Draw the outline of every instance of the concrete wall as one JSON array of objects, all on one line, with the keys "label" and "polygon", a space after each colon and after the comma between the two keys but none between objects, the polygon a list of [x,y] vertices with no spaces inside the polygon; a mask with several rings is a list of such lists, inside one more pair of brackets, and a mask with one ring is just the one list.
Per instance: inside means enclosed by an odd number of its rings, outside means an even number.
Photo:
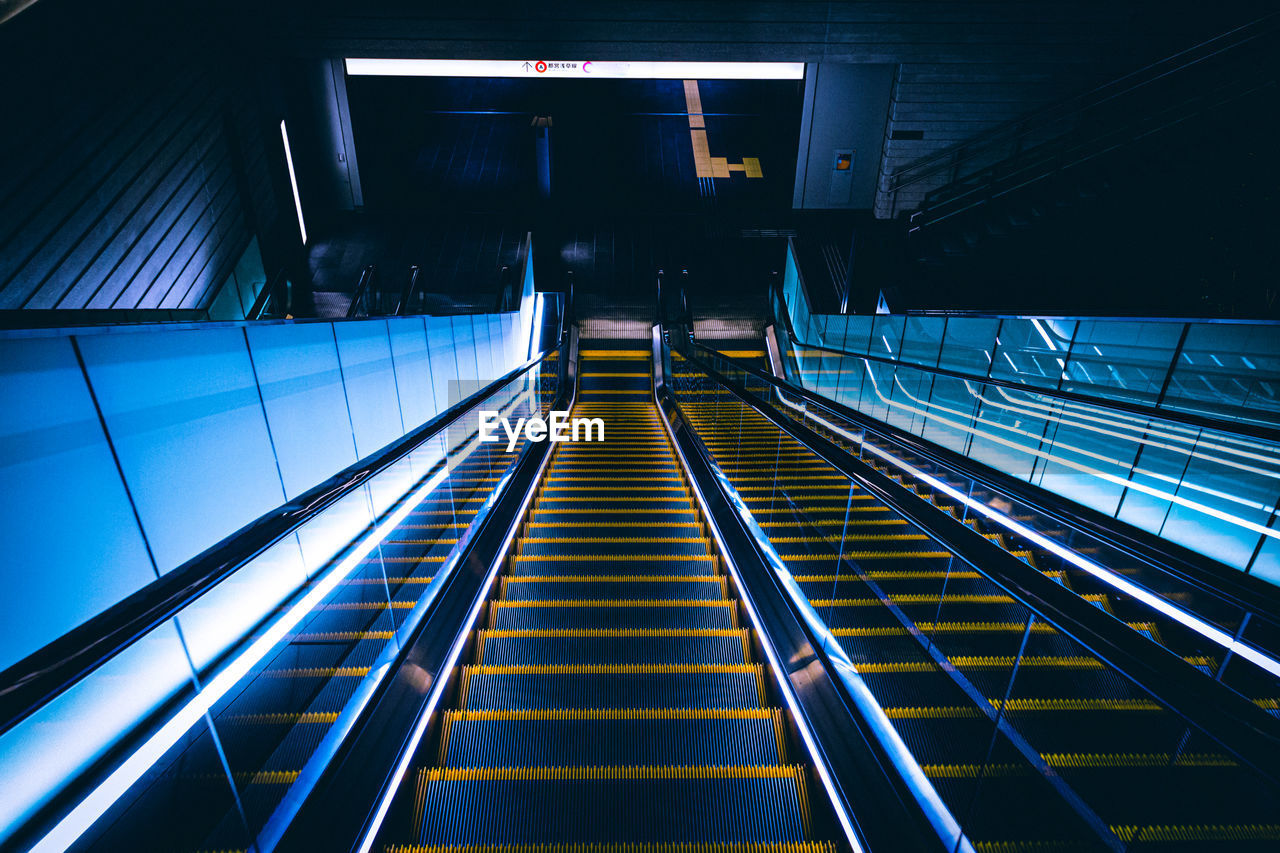
[{"label": "concrete wall", "polygon": [[[827,63],[808,63],[807,68],[793,207],[808,209],[870,209],[874,203],[895,66],[885,65],[858,65]],[[836,170],[837,155],[848,155],[848,169]]]},{"label": "concrete wall", "polygon": [[34,5],[0,29],[0,78],[8,81],[1,148],[6,168],[0,178],[0,309],[207,309],[253,239],[272,228],[280,211],[271,173],[282,154],[279,137],[270,137],[268,114],[278,110],[254,63],[209,52],[222,41],[213,32],[193,42],[191,31],[205,28],[197,16],[185,22],[181,43],[172,36],[174,10],[148,8],[149,3],[122,8],[59,0]]}]

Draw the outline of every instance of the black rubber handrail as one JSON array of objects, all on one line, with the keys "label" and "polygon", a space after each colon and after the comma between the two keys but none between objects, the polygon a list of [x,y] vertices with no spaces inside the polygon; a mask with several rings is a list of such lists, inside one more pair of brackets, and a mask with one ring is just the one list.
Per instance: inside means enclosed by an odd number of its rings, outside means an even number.
[{"label": "black rubber handrail", "polygon": [[414,265],[410,267],[409,274],[399,296],[397,304],[393,312],[394,316],[405,316],[408,308],[418,288],[421,270],[419,266]]},{"label": "black rubber handrail", "polygon": [[[472,608],[492,592],[483,582],[521,520],[520,508],[536,482],[552,446],[547,442],[527,442],[511,469],[512,473],[489,515],[483,518],[447,583],[411,636],[407,637],[389,676],[380,686],[274,848],[281,853],[319,850],[357,850],[362,839],[377,828],[379,800],[396,793],[388,788],[397,761],[401,759],[431,691],[441,678],[448,679],[452,672],[443,668]],[[576,398],[578,338],[572,327],[563,339],[557,366],[559,385],[552,409],[569,410]]]},{"label": "black rubber handrail", "polygon": [[270,280],[265,283],[245,317],[246,320],[260,320],[271,302],[277,295],[281,284],[285,282],[285,271],[282,267]]},{"label": "black rubber handrail", "polygon": [[554,349],[513,369],[478,393],[446,409],[416,429],[318,485],[246,525],[198,555],[0,673],[0,736],[9,730],[230,575],[328,507],[419,446],[439,435],[484,398],[560,350]]},{"label": "black rubber handrail", "polygon": [[731,358],[696,341],[694,346],[785,393],[823,408],[910,453],[958,474],[987,489],[1009,495],[1036,512],[1069,528],[1083,531],[1100,542],[1130,556],[1135,560],[1193,585],[1225,606],[1261,616],[1270,623],[1280,626],[1280,589],[1251,577],[1238,570],[1208,562],[1201,555],[1137,529],[1119,530],[1115,519],[1071,502],[947,448],[935,445],[821,395]]},{"label": "black rubber handrail", "polygon": [[348,320],[360,316],[361,305],[366,293],[370,288],[376,275],[376,265],[371,264],[363,268],[355,289],[346,316]]},{"label": "black rubber handrail", "polygon": [[1275,720],[1264,710],[1087,601],[953,517],[920,500],[915,492],[864,462],[844,448],[784,414],[686,349],[684,354],[689,363],[841,473],[858,484],[1037,614],[1180,716],[1215,740],[1235,758],[1275,783],[1280,764],[1280,743],[1275,734]]},{"label": "black rubber handrail", "polygon": [[[818,745],[814,759],[825,761],[831,774],[833,805],[848,814],[864,850],[973,851],[961,829],[958,838],[948,838],[941,829],[950,815],[904,768],[881,727],[849,691],[823,638],[815,634],[737,511],[715,471],[718,467],[704,440],[689,423],[664,367],[663,352],[669,348],[661,340],[654,342],[655,396],[688,479],[702,499],[706,520],[736,570],[738,594],[760,623],[760,642],[772,645],[777,660],[788,662],[778,674],[789,683],[800,707],[794,710],[807,720]],[[678,330],[664,326],[667,341],[681,337]]]}]

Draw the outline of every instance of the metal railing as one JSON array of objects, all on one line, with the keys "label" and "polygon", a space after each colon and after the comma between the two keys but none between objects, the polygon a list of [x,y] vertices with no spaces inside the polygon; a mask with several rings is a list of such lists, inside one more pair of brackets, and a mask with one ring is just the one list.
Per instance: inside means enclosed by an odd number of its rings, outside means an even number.
[{"label": "metal railing", "polygon": [[[1137,115],[1164,125],[1174,121],[1169,104],[1152,95],[1157,89],[1189,85],[1187,104],[1197,110],[1204,108],[1206,91],[1196,91],[1197,75],[1215,62],[1232,58],[1275,33],[1280,17],[1274,12],[1136,70],[1086,92],[1071,97],[1017,119],[999,125],[971,140],[954,145],[889,175],[882,191],[890,196],[890,218],[898,213],[898,195],[905,189],[925,184],[934,197],[928,203],[936,203],[944,187],[956,185],[956,192],[962,189],[957,182],[988,184],[1003,172],[1020,168],[1049,166],[1054,169],[1085,154],[1083,150],[1046,154],[1043,147],[1082,128],[1091,113],[1107,108],[1120,117]],[[1034,160],[1014,164],[1010,159],[1028,155]]]}]

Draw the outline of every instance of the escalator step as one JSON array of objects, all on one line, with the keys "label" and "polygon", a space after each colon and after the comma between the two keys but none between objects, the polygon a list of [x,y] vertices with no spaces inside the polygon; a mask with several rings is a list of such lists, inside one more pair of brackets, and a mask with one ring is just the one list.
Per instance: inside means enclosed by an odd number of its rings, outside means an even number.
[{"label": "escalator step", "polygon": [[639,579],[651,579],[676,576],[706,578],[715,577],[716,563],[714,558],[701,555],[692,555],[673,560],[666,555],[629,556],[621,557],[615,556],[593,562],[589,560],[575,560],[567,566],[564,558],[524,556],[520,561],[510,563],[509,576],[513,578],[552,577],[575,577],[605,578],[619,576],[630,576]]},{"label": "escalator step", "polygon": [[539,708],[587,708],[610,707],[647,708],[736,708],[765,706],[763,672],[759,665],[622,665],[618,666],[516,666],[512,667],[472,666],[463,668],[460,707],[467,709],[513,710]]},{"label": "escalator step", "polygon": [[564,601],[553,602],[490,602],[490,627],[499,630],[514,630],[530,628],[555,629],[607,628],[650,629],[694,628],[703,629],[729,629],[738,627],[736,607],[732,601]]},{"label": "escalator step", "polygon": [[557,663],[576,665],[633,663],[652,665],[708,663],[713,664],[741,664],[747,662],[747,639],[744,631],[724,631],[721,636],[690,636],[690,632],[665,636],[571,636],[549,637],[492,636],[493,632],[482,632],[477,657],[480,664],[506,666],[523,664],[542,665]]},{"label": "escalator step", "polygon": [[708,577],[663,575],[648,579],[631,576],[604,576],[600,577],[566,576],[534,576],[503,578],[500,593],[500,599],[512,601],[530,601],[578,598],[593,600],[618,598],[623,599],[670,600],[714,600],[727,598],[724,577]]},{"label": "escalator step", "polygon": [[629,556],[652,555],[677,556],[708,556],[710,552],[709,542],[704,538],[688,536],[633,537],[526,537],[519,544],[519,554],[523,556],[570,556],[606,552],[622,552]]},{"label": "escalator step", "polygon": [[569,766],[730,766],[777,765],[780,761],[779,747],[783,721],[777,709],[764,716],[729,718],[596,718],[528,720],[513,718],[467,719],[467,712],[451,712],[444,718],[443,767],[530,767],[563,764]]},{"label": "escalator step", "polygon": [[515,768],[423,771],[419,777],[416,815],[421,824],[418,842],[440,844],[528,843],[554,840],[563,844],[614,841],[641,842],[667,841],[798,842],[808,833],[802,813],[807,805],[804,774],[800,768],[778,767],[686,768],[675,767]]}]

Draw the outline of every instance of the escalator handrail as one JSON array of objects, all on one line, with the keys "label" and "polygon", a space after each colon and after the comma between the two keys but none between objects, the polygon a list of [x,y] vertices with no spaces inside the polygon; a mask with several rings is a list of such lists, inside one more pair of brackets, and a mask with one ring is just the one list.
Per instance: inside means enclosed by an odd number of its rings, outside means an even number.
[{"label": "escalator handrail", "polygon": [[285,270],[281,267],[271,279],[266,282],[256,297],[245,317],[246,320],[258,320],[262,319],[272,301],[276,296],[280,285],[285,279]]},{"label": "escalator handrail", "polygon": [[408,307],[417,290],[421,271],[419,265],[412,265],[410,269],[406,282],[400,293],[397,303],[393,312],[394,316],[405,316]]},{"label": "escalator handrail", "polygon": [[[528,442],[511,468],[511,476],[502,480],[488,498],[496,513],[485,516],[460,553],[456,572],[406,640],[383,684],[326,764],[322,774],[297,806],[273,849],[286,853],[320,849],[369,850],[400,784],[397,771],[403,772],[430,719],[430,695],[448,687],[451,665],[445,650],[460,649],[459,639],[474,626],[475,605],[490,595],[485,578],[494,576],[517,528],[551,452],[549,442]],[[570,325],[562,338],[556,367],[559,386],[551,409],[568,411],[576,398],[578,347],[576,326]],[[364,797],[359,807],[351,807],[354,800]],[[513,503],[523,508],[513,512]]]},{"label": "escalator handrail", "polygon": [[[950,853],[972,853],[973,846],[922,770],[874,701],[842,649],[815,625],[816,613],[782,578],[785,568],[743,516],[742,500],[725,477],[702,437],[692,429],[677,397],[658,370],[659,363],[655,357],[655,396],[670,430],[670,437],[725,557],[741,580],[738,591],[754,620],[759,619],[760,641],[774,647],[778,661],[803,661],[804,678],[795,678],[794,671],[777,673],[791,682],[798,708],[792,711],[804,714],[814,738],[814,760],[825,763],[832,777],[830,792],[836,808],[848,814],[862,849],[897,849],[930,850],[936,845]],[[666,340],[679,337],[666,330]]]},{"label": "escalator handrail", "polygon": [[1280,766],[1280,745],[1274,719],[1264,710],[1159,645],[1152,643],[1106,612],[1101,610],[953,517],[921,501],[913,491],[855,457],[845,449],[781,413],[688,351],[685,357],[712,380],[842,474],[851,479],[1034,612],[1187,721],[1204,732],[1240,761],[1275,783]]},{"label": "escalator handrail", "polygon": [[[366,293],[371,287],[376,274],[376,265],[371,264],[363,267],[346,314],[346,319],[352,319],[360,316],[361,304]],[[369,312],[365,310],[365,316],[369,316]]]},{"label": "escalator handrail", "polygon": [[1280,445],[1280,429],[1246,421],[1228,420],[1192,412],[1159,408],[1129,401],[1099,397],[1058,389],[1046,389],[997,377],[986,377],[969,374],[939,366],[933,366],[876,355],[851,352],[826,345],[810,343],[799,338],[792,329],[789,314],[784,310],[786,328],[794,343],[807,349],[813,349],[852,359],[863,359],[886,365],[903,366],[940,376],[984,384],[1105,409],[1110,408],[1141,417],[1254,438]]},{"label": "escalator handrail", "polygon": [[1245,611],[1280,627],[1280,590],[1236,569],[1222,568],[1175,544],[1135,529],[1116,529],[1122,522],[1083,506],[1076,507],[1069,501],[944,447],[932,445],[889,424],[877,421],[838,402],[724,355],[696,341],[696,347],[771,385],[776,389],[823,408],[908,451],[993,491],[1006,494],[1038,513],[1073,529],[1078,530],[1156,570],[1170,575],[1229,607]]},{"label": "escalator handrail", "polygon": [[421,426],[300,495],[261,516],[194,557],[50,643],[0,672],[0,736],[8,731],[168,619],[172,617],[237,570],[383,470],[449,428],[484,398],[559,352],[563,339],[552,349],[521,364],[480,391],[441,412]]}]

